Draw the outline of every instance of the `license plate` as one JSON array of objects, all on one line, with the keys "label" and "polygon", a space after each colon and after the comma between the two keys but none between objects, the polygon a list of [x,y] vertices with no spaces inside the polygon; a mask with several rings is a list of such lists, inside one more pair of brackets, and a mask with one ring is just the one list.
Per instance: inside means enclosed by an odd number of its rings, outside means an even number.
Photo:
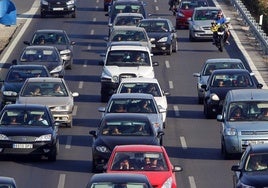
[{"label": "license plate", "polygon": [[27,149],[29,149],[33,148],[33,144],[13,144],[13,148]]},{"label": "license plate", "polygon": [[249,141],[250,144],[264,144],[268,142],[268,141],[260,140],[258,141]]},{"label": "license plate", "polygon": [[53,10],[58,11],[64,10],[64,8],[53,8]]}]

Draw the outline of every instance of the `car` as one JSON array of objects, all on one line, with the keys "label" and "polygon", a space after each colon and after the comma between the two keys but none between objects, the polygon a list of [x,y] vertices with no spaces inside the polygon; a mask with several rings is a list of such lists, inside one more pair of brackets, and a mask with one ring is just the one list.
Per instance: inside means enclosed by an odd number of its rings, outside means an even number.
[{"label": "car", "polygon": [[257,82],[253,77],[254,75],[249,73],[249,71],[245,69],[219,69],[213,71],[208,80],[207,82],[208,83],[201,86],[205,91],[204,100],[204,114],[206,118],[210,118],[214,117],[221,112],[223,103],[226,95],[229,90],[240,89],[254,89],[259,88],[259,89],[263,87],[263,85]]},{"label": "car", "polygon": [[[102,112],[102,116],[105,116],[106,114],[113,113],[134,113],[145,114],[147,115],[154,126],[157,133],[159,130],[163,130],[164,126],[164,123],[162,113],[166,112],[166,110],[160,106],[158,106],[154,98],[151,94],[139,93],[117,93],[112,95],[106,107],[99,107],[97,111]],[[117,110],[118,106],[118,105],[122,105],[125,107],[124,110],[119,111]]]},{"label": "car", "polygon": [[182,27],[187,27],[188,29],[189,22],[188,24],[188,19],[191,18],[194,10],[194,8],[199,7],[207,7],[208,5],[208,4],[207,0],[185,0],[180,2],[176,9],[177,10],[176,17],[176,29],[180,29]]},{"label": "car", "polygon": [[[50,161],[55,161],[59,150],[59,146],[58,125],[60,124],[55,121],[50,110],[47,106],[43,105],[33,104],[10,104],[5,106],[2,110],[0,114],[0,156],[11,155],[43,156],[46,157]],[[37,117],[42,117],[42,121],[32,121]]]},{"label": "car", "polygon": [[99,174],[94,174],[90,179],[86,187],[87,188],[97,188],[100,186],[109,187],[111,186],[115,188],[121,188],[134,187],[149,188],[153,188],[148,179],[147,176],[146,176],[142,174],[127,174],[121,173],[123,174],[116,174],[103,173]]},{"label": "car", "polygon": [[231,169],[234,173],[233,177],[234,184],[233,188],[250,187],[267,187],[268,183],[267,175],[268,161],[268,144],[253,144],[248,146],[244,152],[238,164],[231,167]]},{"label": "car", "polygon": [[157,62],[153,62],[151,57],[152,55],[148,47],[136,45],[132,45],[125,43],[125,45],[111,45],[107,50],[104,60],[99,63],[103,66],[101,76],[101,102],[107,102],[112,94],[114,94],[122,78],[139,77],[155,78],[154,70],[154,66],[158,66],[160,64]]},{"label": "car", "polygon": [[[226,159],[230,158],[234,155],[243,153],[248,145],[253,144],[263,143],[267,143],[268,137],[268,129],[267,118],[263,117],[264,112],[268,107],[268,89],[239,89],[237,90],[231,90],[227,93],[224,101],[223,106],[222,112],[217,115],[217,121],[221,122],[220,136],[221,142],[221,150],[222,154]],[[237,111],[239,108],[241,110],[241,114],[239,118],[237,116]]]},{"label": "car", "polygon": [[101,121],[98,127],[97,131],[93,130],[88,133],[93,136],[92,151],[92,172],[102,171],[108,160],[114,147],[117,145],[144,144],[153,145],[158,145],[162,144],[162,137],[165,133],[160,129],[157,133],[154,127],[150,120],[146,114],[120,113],[111,113],[104,116]]},{"label": "car", "polygon": [[73,125],[74,98],[80,95],[76,92],[71,92],[68,87],[67,84],[63,78],[53,78],[31,78],[27,79],[22,87],[17,99],[15,103],[22,104],[42,104],[48,106],[52,112],[55,119],[62,124],[66,124],[67,127],[72,127]]},{"label": "car", "polygon": [[24,41],[24,44],[29,45],[51,45],[57,47],[64,62],[65,68],[70,69],[72,68],[73,60],[73,47],[75,44],[75,42],[70,40],[70,39],[65,30],[47,29],[41,29],[35,31],[30,41]]},{"label": "car", "polygon": [[144,46],[148,47],[151,52],[153,46],[152,44],[153,40],[149,38],[145,29],[140,27],[132,26],[114,26],[111,31],[109,38],[105,38],[105,39],[107,42],[107,47],[108,47],[114,42],[120,42],[125,41],[123,42],[129,41],[133,41],[138,42],[143,46]]},{"label": "car", "polygon": [[14,178],[12,177],[0,176],[0,183],[1,187],[6,188],[17,188],[16,182]]},{"label": "car", "polygon": [[166,53],[171,56],[172,52],[177,52],[178,50],[178,38],[175,27],[174,27],[172,23],[169,19],[161,18],[147,18],[149,19],[144,19],[139,22],[138,27],[141,27],[145,29],[154,46],[152,46],[152,53]]},{"label": "car", "polygon": [[198,102],[199,104],[203,104],[204,94],[205,92],[203,88],[201,88],[201,85],[207,84],[207,81],[212,72],[213,71],[219,69],[246,69],[244,64],[240,59],[234,58],[210,58],[212,59],[207,59],[203,65],[201,71],[198,73],[193,73],[193,77],[197,77],[197,83],[196,85],[198,97]]},{"label": "car", "polygon": [[[170,95],[169,93],[162,90],[158,81],[156,78],[124,78],[120,83],[116,92],[117,93],[143,93],[152,94],[154,97],[158,106],[159,106],[167,111],[168,104],[167,103],[167,98],[166,96]],[[166,126],[166,112],[162,113],[163,117],[164,127]]]},{"label": "car", "polygon": [[50,77],[50,74],[46,67],[42,65],[13,65],[9,67],[8,71],[4,80],[1,80],[2,84],[2,86],[0,92],[0,96],[1,106],[0,104],[1,109],[7,104],[11,104],[16,102],[16,98],[24,82],[27,78],[34,77]]},{"label": "car", "polygon": [[213,38],[213,33],[210,28],[211,28],[211,24],[214,20],[215,21],[217,13],[222,9],[216,7],[212,7],[208,6],[210,7],[199,7],[195,8],[193,13],[192,17],[188,19],[189,25],[189,39],[190,41],[203,40],[212,40]]},{"label": "car", "polygon": [[48,15],[71,15],[72,19],[76,17],[76,0],[41,0],[40,3],[40,14],[41,18],[45,18]]},{"label": "car", "polygon": [[58,50],[55,46],[53,46],[35,45],[37,46],[26,46],[23,50],[19,59],[20,60],[14,59],[12,62],[13,65],[45,65],[49,71],[52,77],[64,77],[65,73],[64,66],[64,62],[60,55],[60,54]]},{"label": "car", "polygon": [[[129,174],[130,173],[141,174],[146,175],[150,182],[152,186],[156,188],[166,187],[177,188],[176,176],[175,172],[183,171],[181,167],[177,165],[172,165],[172,164],[166,151],[163,146],[145,145],[120,145],[115,147],[107,164],[107,168],[106,173],[113,173],[120,174],[125,173]],[[128,162],[131,168],[126,168],[125,163]]]}]

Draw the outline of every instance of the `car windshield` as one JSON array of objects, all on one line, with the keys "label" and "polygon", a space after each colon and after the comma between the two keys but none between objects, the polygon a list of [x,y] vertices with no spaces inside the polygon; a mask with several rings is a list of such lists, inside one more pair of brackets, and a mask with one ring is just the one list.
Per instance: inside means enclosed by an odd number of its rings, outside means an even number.
[{"label": "car windshield", "polygon": [[[158,152],[117,152],[114,157],[111,168],[113,170],[123,170],[142,171],[167,171],[168,169],[166,161],[163,154]],[[125,167],[124,163],[128,162],[128,167]]]},{"label": "car windshield", "polygon": [[137,25],[140,21],[140,20],[144,19],[142,17],[130,16],[119,16],[121,17],[117,17],[115,21],[114,25],[119,26],[133,26]]},{"label": "car windshield", "polygon": [[245,171],[266,171],[268,167],[268,153],[254,153],[250,154],[246,160],[245,169]]},{"label": "car windshield", "polygon": [[144,183],[128,182],[121,183],[117,183],[106,181],[108,182],[101,182],[93,183],[90,188],[148,188],[148,186]]},{"label": "car windshield", "polygon": [[134,66],[132,67],[139,66],[150,66],[150,60],[149,55],[147,52],[141,51],[132,51],[125,49],[127,50],[114,51],[110,51],[107,57],[106,65],[111,66],[120,66],[118,67],[125,66]]},{"label": "car windshield", "polygon": [[26,49],[23,53],[21,57],[21,62],[60,62],[59,57],[55,51],[50,49]]},{"label": "car windshield", "polygon": [[60,45],[66,45],[68,40],[67,39],[65,35],[61,33],[38,33],[34,35],[32,42],[35,45],[49,45],[53,44]]},{"label": "car windshield", "polygon": [[229,74],[217,74],[213,75],[211,82],[211,87],[236,87],[249,88],[254,86],[252,81],[249,75],[244,73],[237,73],[233,74],[231,73]]},{"label": "car windshield", "polygon": [[[144,99],[138,98],[135,98],[131,99],[116,99],[111,101],[107,111],[109,113],[148,113],[156,113],[158,112],[156,108],[157,108],[155,104],[152,99]],[[120,105],[122,105],[124,106],[124,110],[120,110],[120,112],[118,109]]]},{"label": "car windshield", "polygon": [[0,119],[0,126],[6,126],[10,127],[15,126],[41,126],[45,127],[50,126],[48,118],[48,114],[44,111],[38,110],[30,110],[32,109],[26,110],[14,109],[10,109],[2,112]]},{"label": "car windshield", "polygon": [[203,9],[199,10],[196,10],[194,14],[194,20],[215,20],[217,14],[219,10]]},{"label": "car windshield", "polygon": [[36,77],[47,77],[49,76],[45,70],[41,69],[33,69],[27,68],[29,69],[13,69],[9,71],[8,76],[7,74],[6,82],[24,82],[27,78]]},{"label": "car windshield", "polygon": [[140,22],[139,27],[143,27],[146,31],[147,32],[170,32],[170,28],[168,27],[168,23],[165,21],[141,21],[141,24]]},{"label": "car windshield", "polygon": [[[229,105],[228,114],[226,114],[228,118],[229,121],[268,121],[268,102],[266,101],[246,101],[242,102],[234,102]],[[253,123],[252,126],[255,126]]]},{"label": "car windshield", "polygon": [[114,30],[111,34],[110,41],[114,42],[123,41],[147,41],[147,38],[144,32],[140,31],[130,30]]},{"label": "car windshield", "polygon": [[141,83],[137,82],[139,83],[123,83],[121,88],[120,89],[119,93],[144,93],[151,94],[155,97],[161,97],[161,92],[158,84],[154,83]]},{"label": "car windshield", "polygon": [[223,69],[244,69],[244,65],[241,63],[224,62],[219,62],[221,63],[207,63],[204,68],[202,74],[203,76],[207,76],[211,75],[211,74],[214,70]]},{"label": "car windshield", "polygon": [[67,89],[63,83],[61,82],[28,82],[23,89],[21,93],[21,96],[26,97],[64,97],[68,96]]},{"label": "car windshield", "polygon": [[205,1],[182,1],[179,6],[180,9],[184,10],[193,9],[197,7],[204,7],[208,6],[208,3]]}]

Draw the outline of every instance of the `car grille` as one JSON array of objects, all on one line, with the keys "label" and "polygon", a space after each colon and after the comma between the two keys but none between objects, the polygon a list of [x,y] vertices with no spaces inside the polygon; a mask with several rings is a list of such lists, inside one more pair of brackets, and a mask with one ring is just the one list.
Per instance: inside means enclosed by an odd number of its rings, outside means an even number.
[{"label": "car grille", "polygon": [[120,83],[122,79],[127,78],[133,78],[138,77],[134,74],[120,74],[119,79]]},{"label": "car grille", "polygon": [[49,6],[54,7],[66,7],[66,5],[67,7],[66,2],[54,1],[56,2],[51,2],[50,1]]},{"label": "car grille", "polygon": [[35,142],[35,141],[37,137],[33,136],[11,136],[9,137],[10,141],[19,142]]},{"label": "car grille", "polygon": [[208,26],[204,26],[203,29],[206,30],[210,30],[210,27]]}]

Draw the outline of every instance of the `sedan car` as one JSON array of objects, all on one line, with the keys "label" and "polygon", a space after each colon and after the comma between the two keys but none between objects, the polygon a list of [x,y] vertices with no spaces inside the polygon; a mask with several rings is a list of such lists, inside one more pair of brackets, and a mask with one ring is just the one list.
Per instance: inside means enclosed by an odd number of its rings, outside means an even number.
[{"label": "sedan car", "polygon": [[40,14],[42,19],[48,15],[71,15],[72,19],[76,17],[76,0],[41,0],[40,3]]},{"label": "sedan car", "polygon": [[[170,94],[169,93],[162,90],[159,83],[157,79],[153,78],[144,78],[138,77],[140,78],[126,78],[121,81],[116,92],[117,93],[143,93],[152,94],[154,97],[158,106],[159,106],[167,111],[167,100],[166,96]],[[166,112],[165,112],[161,114],[163,115],[163,116],[164,128],[166,124]]]},{"label": "sedan car", "polygon": [[[158,106],[154,98],[151,94],[137,93],[117,93],[112,95],[106,107],[99,107],[98,111],[103,113],[103,116],[110,113],[133,113],[146,114],[149,118],[157,132],[160,130],[163,130],[163,118],[162,113],[166,112],[165,111],[162,107]],[[123,105],[124,106],[124,110],[122,110],[118,111],[118,107],[119,105]]]},{"label": "sedan car", "polygon": [[153,188],[148,179],[147,176],[146,176],[142,174],[126,174],[122,173],[122,174],[103,173],[101,174],[94,174],[90,179],[86,187],[87,188],[94,188],[105,187],[124,188],[132,187],[141,188]]},{"label": "sedan car", "polygon": [[[42,105],[30,104],[11,104],[4,107],[0,114],[0,156],[7,155],[24,155],[39,156],[43,156],[47,157],[51,161],[55,161],[58,153],[59,146],[58,127],[55,125],[59,125],[55,121],[50,110],[47,106]],[[39,124],[38,121],[33,121],[36,117],[41,117],[42,124]]]},{"label": "sedan car", "polygon": [[206,117],[206,118],[210,118],[220,113],[222,109],[223,102],[227,93],[229,90],[240,89],[251,89],[262,88],[263,84],[256,83],[255,79],[253,79],[253,75],[250,74],[247,70],[243,69],[221,69],[217,70],[214,70],[210,76],[207,82],[207,84],[200,86],[205,90],[204,105],[204,113]]},{"label": "sedan car", "polygon": [[232,166],[231,170],[235,172],[233,177],[234,183],[234,188],[249,187],[255,188],[260,187],[267,187],[268,183],[268,176],[267,172],[268,168],[268,144],[254,144],[248,146],[242,156],[238,164]]},{"label": "sedan car", "polygon": [[14,178],[10,177],[0,176],[0,187],[3,188],[17,188],[16,182]]},{"label": "sedan car", "polygon": [[214,58],[212,59],[207,59],[205,63],[204,63],[202,67],[201,72],[192,74],[195,77],[197,77],[197,84],[198,102],[199,104],[203,104],[204,94],[205,92],[203,88],[201,88],[201,85],[207,84],[207,81],[209,77],[214,70],[223,69],[246,69],[243,62],[239,59],[231,58]]},{"label": "sedan car", "polygon": [[178,50],[178,37],[176,33],[176,31],[172,23],[169,19],[161,18],[151,18],[149,19],[145,19],[141,20],[138,26],[144,28],[146,31],[154,46],[152,48],[152,53],[166,53],[171,56],[172,52],[177,52]]},{"label": "sedan car", "polygon": [[35,45],[37,46],[29,46],[25,47],[19,59],[20,60],[13,60],[12,64],[27,65],[42,65],[46,66],[52,76],[57,77],[64,77],[65,73],[64,66],[64,62],[60,55],[60,54],[57,48],[53,46]]},{"label": "sedan car", "polygon": [[[158,188],[165,187],[176,188],[177,186],[176,177],[175,172],[182,171],[182,168],[179,166],[173,166],[165,149],[163,146],[141,145],[121,145],[115,147],[108,162],[107,167],[107,173],[133,173],[146,175],[150,182],[153,187]],[[129,164],[131,168],[121,168],[125,163]]]},{"label": "sedan car", "polygon": [[79,94],[76,92],[71,92],[68,87],[64,79],[62,78],[28,78],[22,87],[16,102],[20,104],[40,104],[47,105],[53,113],[55,120],[67,125],[68,127],[72,127],[73,123],[74,97],[77,97]]},{"label": "sedan car", "polygon": [[5,78],[2,82],[2,86],[0,92],[1,108],[7,104],[15,103],[16,102],[16,98],[22,86],[27,78],[36,77],[50,77],[50,74],[46,67],[42,65],[14,65],[9,68],[9,69]]},{"label": "sedan car", "polygon": [[75,44],[75,42],[70,40],[65,30],[46,29],[43,29],[35,31],[32,37],[31,41],[24,41],[24,44],[29,45],[51,45],[57,47],[63,60],[64,60],[64,64],[66,68],[70,69],[72,68],[73,60],[73,47]]},{"label": "sedan car", "polygon": [[118,113],[112,113],[104,116],[102,119],[97,131],[90,131],[89,133],[93,136],[94,140],[92,146],[92,172],[103,170],[103,166],[107,163],[113,149],[117,145],[142,144],[154,145],[158,145],[162,144],[162,137],[164,134],[164,132],[160,130],[156,132],[153,125],[145,114],[136,114],[126,113],[122,114]]}]

